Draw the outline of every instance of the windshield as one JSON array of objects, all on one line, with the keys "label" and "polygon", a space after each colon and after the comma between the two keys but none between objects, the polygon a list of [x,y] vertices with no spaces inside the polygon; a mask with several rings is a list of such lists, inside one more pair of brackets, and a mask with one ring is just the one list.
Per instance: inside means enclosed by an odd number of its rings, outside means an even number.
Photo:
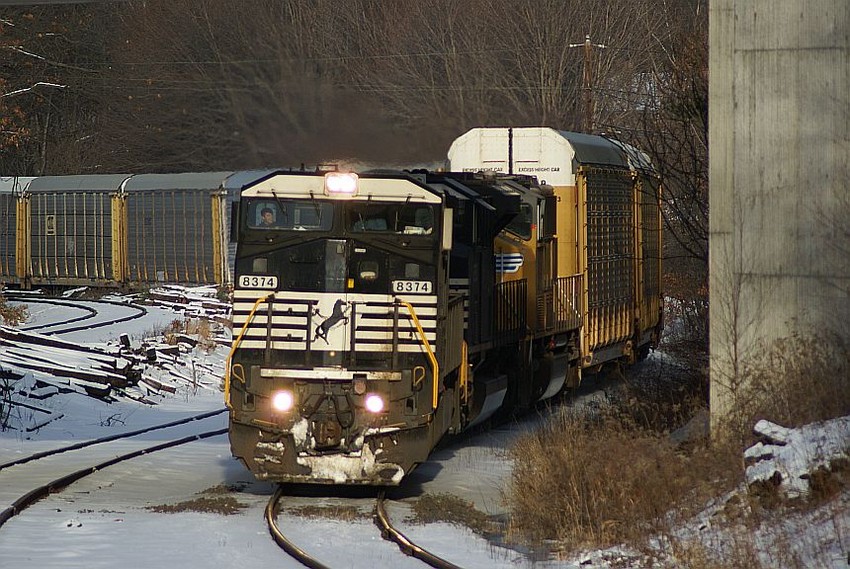
[{"label": "windshield", "polygon": [[432,206],[421,204],[399,203],[383,203],[379,204],[371,203],[349,203],[346,209],[346,227],[349,232],[378,232],[417,235],[428,235],[433,232],[434,224],[434,212]]},{"label": "windshield", "polygon": [[532,220],[532,209],[530,205],[526,203],[522,203],[520,207],[520,211],[506,227],[506,230],[513,233],[526,240],[531,238]]},{"label": "windshield", "polygon": [[301,200],[252,199],[247,202],[247,219],[248,227],[252,229],[266,229],[308,231],[327,231],[331,229],[333,217],[333,204],[326,201],[316,200]]}]

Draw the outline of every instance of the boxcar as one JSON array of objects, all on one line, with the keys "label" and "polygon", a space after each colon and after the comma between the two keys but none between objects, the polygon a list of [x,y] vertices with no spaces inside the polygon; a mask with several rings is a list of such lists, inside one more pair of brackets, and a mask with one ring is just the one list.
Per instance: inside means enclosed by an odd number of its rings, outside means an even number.
[{"label": "boxcar", "polygon": [[68,286],[140,287],[165,283],[226,285],[232,281],[232,264],[236,249],[229,241],[229,203],[239,199],[233,185],[262,174],[254,171],[234,172],[214,172],[166,174],[49,176],[23,179],[7,178],[0,185],[0,281],[25,287],[49,285]]}]

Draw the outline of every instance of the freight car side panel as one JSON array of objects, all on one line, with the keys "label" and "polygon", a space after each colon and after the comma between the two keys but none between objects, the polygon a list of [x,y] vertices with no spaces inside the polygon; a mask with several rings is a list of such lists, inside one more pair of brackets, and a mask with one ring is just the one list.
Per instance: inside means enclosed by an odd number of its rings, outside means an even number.
[{"label": "freight car side panel", "polygon": [[[583,260],[585,269],[584,354],[597,352],[602,348],[619,344],[632,338],[636,298],[634,288],[635,264],[633,186],[630,171],[596,167],[582,167],[579,171],[578,180],[581,197],[581,216],[584,227]],[[591,365],[611,358],[609,354],[595,353],[592,361],[585,360],[585,365]]]},{"label": "freight car side panel", "polygon": [[17,213],[18,203],[16,197],[11,193],[0,193],[0,283],[17,282],[17,256],[16,251],[17,235]]},{"label": "freight car side panel", "polygon": [[63,284],[110,284],[114,283],[112,237],[112,196],[107,192],[66,192],[62,193],[40,192],[29,195],[31,248],[30,271],[33,284],[47,284],[59,282]]},{"label": "freight car side panel", "polygon": [[638,256],[639,260],[638,273],[639,283],[638,332],[640,345],[645,344],[660,323],[662,306],[661,283],[662,276],[661,263],[661,223],[662,223],[659,203],[660,181],[655,177],[642,173],[638,177],[636,192],[637,209],[639,218],[638,225]]},{"label": "freight car side panel", "polygon": [[220,261],[216,259],[216,245],[218,237],[214,231],[222,225],[213,219],[213,200],[219,199],[206,191],[179,190],[136,191],[128,194],[126,200],[126,218],[127,236],[126,264],[129,282],[145,283],[168,282],[212,284],[220,281]]}]

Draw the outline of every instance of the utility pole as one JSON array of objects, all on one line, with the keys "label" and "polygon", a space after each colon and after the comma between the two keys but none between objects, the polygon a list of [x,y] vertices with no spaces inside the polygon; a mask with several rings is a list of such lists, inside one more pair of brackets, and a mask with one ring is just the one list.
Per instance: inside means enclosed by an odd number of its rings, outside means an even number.
[{"label": "utility pole", "polygon": [[584,133],[592,134],[594,129],[594,102],[592,92],[593,82],[592,50],[594,47],[602,49],[608,47],[603,44],[591,44],[590,34],[587,34],[584,43],[576,44],[569,44],[570,48],[584,47],[584,53],[583,82],[584,106],[583,129]]}]

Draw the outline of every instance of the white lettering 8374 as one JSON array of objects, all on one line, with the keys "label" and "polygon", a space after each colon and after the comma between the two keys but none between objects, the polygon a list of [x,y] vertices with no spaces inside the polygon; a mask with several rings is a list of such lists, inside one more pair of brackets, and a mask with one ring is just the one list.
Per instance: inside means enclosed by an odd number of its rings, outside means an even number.
[{"label": "white lettering 8374", "polygon": [[396,280],[392,282],[392,292],[397,293],[430,294],[432,291],[432,283],[429,281],[420,281]]},{"label": "white lettering 8374", "polygon": [[278,283],[278,276],[256,275],[240,275],[238,284],[240,288],[263,289],[269,289],[276,290]]}]

